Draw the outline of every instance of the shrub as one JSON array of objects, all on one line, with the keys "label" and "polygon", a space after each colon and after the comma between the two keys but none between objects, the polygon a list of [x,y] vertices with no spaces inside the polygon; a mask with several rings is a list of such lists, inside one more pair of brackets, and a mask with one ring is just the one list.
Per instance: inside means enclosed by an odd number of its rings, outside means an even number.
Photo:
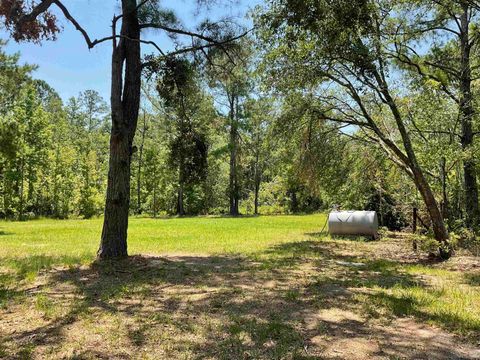
[{"label": "shrub", "polygon": [[476,235],[472,229],[466,228],[459,228],[456,233],[452,233],[452,238],[455,239],[459,247],[469,250],[472,254],[476,256],[480,256],[480,237]]},{"label": "shrub", "polygon": [[449,253],[457,247],[457,237],[452,234],[448,245],[443,244],[439,242],[430,235],[414,234],[412,238],[412,241],[417,244],[418,249],[430,255],[434,254]]}]

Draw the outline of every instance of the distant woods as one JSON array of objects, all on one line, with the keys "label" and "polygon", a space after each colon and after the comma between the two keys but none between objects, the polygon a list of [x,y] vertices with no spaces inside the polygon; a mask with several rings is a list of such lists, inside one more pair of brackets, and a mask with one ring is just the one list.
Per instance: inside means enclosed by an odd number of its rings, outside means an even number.
[{"label": "distant woods", "polygon": [[[255,77],[248,59],[239,59],[234,73],[224,67],[229,61],[223,53],[219,52],[199,62],[187,57],[169,60],[157,67],[150,67],[146,72],[137,132],[134,141],[132,159],[130,213],[153,216],[168,215],[281,213],[319,210],[322,203],[317,197],[309,195],[307,188],[290,189],[290,184],[294,183],[293,174],[283,174],[282,167],[287,165],[275,126],[276,108],[274,98],[255,95],[254,82]],[[28,219],[41,216],[58,218],[77,217],[88,218],[102,214],[105,198],[109,135],[111,126],[110,111],[106,101],[94,90],[85,90],[64,102],[51,86],[32,77],[31,67],[19,65],[18,56],[9,56],[2,51],[1,80],[7,86],[0,98],[4,105],[0,125],[0,133],[2,145],[0,157],[0,216],[9,219]]]}]

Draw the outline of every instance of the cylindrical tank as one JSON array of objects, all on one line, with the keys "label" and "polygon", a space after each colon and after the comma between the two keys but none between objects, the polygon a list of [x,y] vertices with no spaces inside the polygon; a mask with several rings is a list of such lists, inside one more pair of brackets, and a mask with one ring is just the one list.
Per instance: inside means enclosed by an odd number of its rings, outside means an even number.
[{"label": "cylindrical tank", "polygon": [[375,211],[333,211],[329,213],[328,222],[328,227],[330,235],[360,235],[371,236],[375,239],[378,235],[378,219]]}]

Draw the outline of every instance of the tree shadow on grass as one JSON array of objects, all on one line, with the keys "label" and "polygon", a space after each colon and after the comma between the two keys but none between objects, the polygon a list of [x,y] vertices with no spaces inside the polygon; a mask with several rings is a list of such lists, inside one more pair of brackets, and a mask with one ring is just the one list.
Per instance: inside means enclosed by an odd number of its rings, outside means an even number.
[{"label": "tree shadow on grass", "polygon": [[57,265],[65,267],[66,266],[79,266],[80,264],[88,262],[92,258],[92,254],[84,254],[79,256],[75,255],[49,256],[51,255],[34,255],[22,257],[6,257],[0,258],[0,263],[11,270],[19,282],[29,276],[33,276],[43,270],[47,270]]},{"label": "tree shadow on grass", "polygon": [[319,232],[305,233],[305,235],[315,238],[319,239],[323,239],[327,237],[331,240],[340,240],[356,242],[367,242],[374,241],[374,240],[371,236],[353,235],[330,235],[328,232],[324,231],[323,232]]},{"label": "tree shadow on grass", "polygon": [[[310,240],[276,245],[256,257],[224,256],[191,256],[149,257],[136,256],[113,262],[94,263],[88,266],[48,270],[49,280],[47,285],[36,290],[37,294],[63,302],[66,297],[74,300],[64,304],[69,310],[41,326],[8,334],[8,342],[22,344],[25,349],[68,346],[67,332],[71,334],[75,325],[90,317],[101,326],[100,319],[113,317],[126,325],[124,330],[116,330],[122,339],[121,347],[108,347],[105,343],[94,347],[86,342],[75,356],[79,358],[91,358],[128,357],[133,352],[146,349],[154,356],[175,358],[190,354],[191,358],[235,359],[240,358],[274,359],[287,358],[308,359],[336,357],[326,352],[328,345],[325,341],[316,342],[317,336],[349,342],[353,336],[364,339],[374,338],[379,343],[386,344],[401,336],[411,338],[388,346],[393,355],[415,354],[415,358],[427,357],[431,351],[446,352],[453,358],[458,354],[446,344],[430,349],[418,350],[415,346],[417,339],[407,331],[400,335],[370,326],[367,321],[359,321],[319,319],[314,327],[305,326],[305,319],[316,318],[318,312],[335,308],[344,311],[358,311],[358,289],[367,290],[365,300],[373,302],[377,294],[373,290],[378,288],[389,289],[399,286],[428,287],[418,279],[401,271],[399,263],[385,261],[365,261],[354,256],[343,256],[335,244]],[[403,309],[398,315],[415,314],[416,304],[403,301],[399,304],[386,297],[382,306]],[[159,352],[156,338],[164,343],[168,353]],[[360,268],[336,262],[364,262]],[[314,269],[298,271],[307,263]],[[381,350],[370,349],[369,355]],[[28,262],[24,267],[28,269],[32,267]]]},{"label": "tree shadow on grass", "polygon": [[[325,303],[335,307],[340,299],[342,304],[353,304],[359,300],[372,305],[366,306],[368,312],[374,306],[381,307],[394,316],[398,317],[413,316],[422,321],[433,322],[450,331],[460,333],[473,342],[480,342],[480,319],[475,320],[472,313],[466,315],[454,311],[445,304],[437,307],[435,311],[424,310],[429,304],[430,299],[438,299],[444,296],[441,290],[434,288],[420,276],[416,276],[408,273],[405,267],[413,264],[427,266],[437,263],[420,257],[416,260],[406,262],[387,259],[379,259],[367,260],[362,256],[346,255],[342,252],[348,244],[331,241],[303,241],[305,242],[281,244],[270,250],[276,253],[297,253],[300,258],[304,256],[317,258],[317,265],[320,270],[318,278],[307,286],[308,292],[324,298]],[[468,284],[476,286],[480,285],[480,273],[469,273],[464,275]],[[331,260],[338,269],[332,274],[325,273],[326,259]],[[356,289],[362,289],[362,296],[356,296]],[[373,316],[380,317],[385,315],[374,311]]]},{"label": "tree shadow on grass", "polygon": [[81,256],[59,256],[33,255],[19,258],[7,257],[0,258],[0,263],[3,269],[0,269],[0,307],[6,307],[8,303],[18,301],[23,298],[31,289],[19,286],[27,279],[34,279],[39,272],[43,270],[47,270],[56,265],[69,266],[77,266],[89,258],[87,255]]}]

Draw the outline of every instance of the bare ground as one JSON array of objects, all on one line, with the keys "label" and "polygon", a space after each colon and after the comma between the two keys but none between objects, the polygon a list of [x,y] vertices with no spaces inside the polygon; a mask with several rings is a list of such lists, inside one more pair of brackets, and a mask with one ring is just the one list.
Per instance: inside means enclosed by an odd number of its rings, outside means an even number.
[{"label": "bare ground", "polygon": [[[428,287],[433,278],[412,276],[402,272],[386,272],[358,263],[359,259],[386,259],[398,264],[427,262],[410,250],[404,237],[400,235],[378,242],[363,243],[348,241],[317,241],[313,233],[310,240],[279,245],[258,257],[226,256],[136,256],[120,262],[70,268],[59,267],[41,273],[34,284],[19,285],[17,298],[0,310],[0,358],[137,359],[480,359],[480,339],[475,336],[460,337],[442,328],[420,320],[418,316],[397,316],[386,313],[369,301],[377,295],[377,287],[388,288],[400,283],[411,283]],[[478,259],[460,255],[448,262],[428,265],[453,271],[464,271],[466,267],[476,276],[479,267]]]}]

